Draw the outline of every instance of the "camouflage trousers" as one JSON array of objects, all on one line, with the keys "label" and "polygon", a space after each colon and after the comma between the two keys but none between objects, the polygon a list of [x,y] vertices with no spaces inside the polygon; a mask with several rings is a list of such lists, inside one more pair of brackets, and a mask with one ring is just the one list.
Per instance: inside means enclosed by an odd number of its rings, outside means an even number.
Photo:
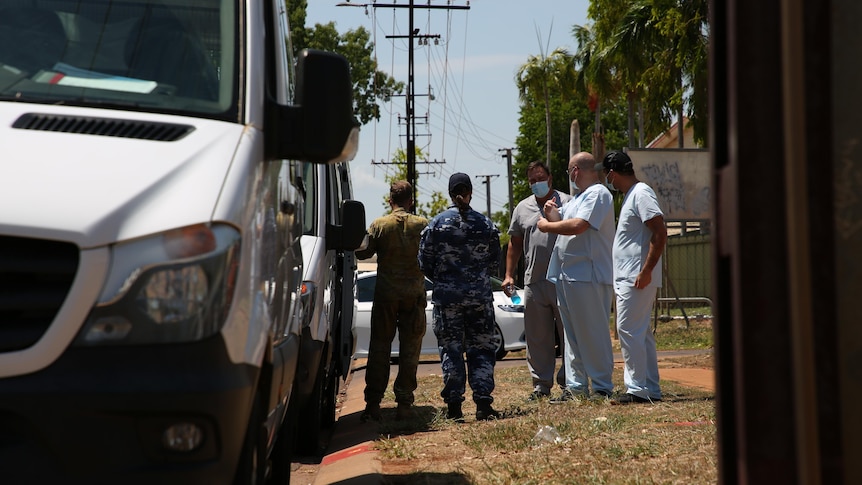
[{"label": "camouflage trousers", "polygon": [[414,403],[414,392],[417,387],[417,370],[422,341],[426,328],[426,317],[425,312],[426,298],[424,293],[414,298],[390,301],[375,301],[372,308],[371,319],[371,333],[365,379],[366,383],[364,394],[366,403],[378,403],[382,400],[389,381],[391,346],[397,330],[399,337],[398,373],[393,388],[396,402],[410,404]]},{"label": "camouflage trousers", "polygon": [[495,387],[494,377],[495,355],[499,339],[495,332],[493,305],[492,301],[479,301],[434,306],[433,315],[433,330],[438,340],[442,368],[443,388],[441,395],[445,403],[459,403],[464,401],[465,389],[468,379],[474,402],[493,402],[492,393]]}]

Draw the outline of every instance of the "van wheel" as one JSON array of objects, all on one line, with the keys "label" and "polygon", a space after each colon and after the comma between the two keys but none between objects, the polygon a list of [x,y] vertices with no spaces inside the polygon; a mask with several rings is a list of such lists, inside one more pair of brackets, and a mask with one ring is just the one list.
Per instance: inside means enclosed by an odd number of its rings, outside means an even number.
[{"label": "van wheel", "polygon": [[265,444],[260,441],[265,438],[266,434],[261,432],[264,425],[262,418],[260,397],[256,395],[252,408],[240,457],[234,482],[235,485],[252,485],[263,484],[265,480],[265,474],[266,468],[263,456]]},{"label": "van wheel", "polygon": [[291,466],[293,451],[293,429],[292,416],[288,413],[284,418],[283,422],[276,436],[276,442],[271,455],[271,477],[269,483],[273,485],[289,485],[290,481]]},{"label": "van wheel", "polygon": [[297,453],[308,456],[318,456],[322,454],[328,445],[335,421],[335,412],[338,389],[338,377],[334,371],[327,374],[325,366],[321,364],[313,390],[303,410],[298,417],[296,429],[296,449]]},{"label": "van wheel", "polygon": [[506,356],[508,352],[505,348],[505,343],[502,332],[499,325],[495,324],[495,335],[497,336],[499,344],[496,350],[496,360],[502,360]]}]

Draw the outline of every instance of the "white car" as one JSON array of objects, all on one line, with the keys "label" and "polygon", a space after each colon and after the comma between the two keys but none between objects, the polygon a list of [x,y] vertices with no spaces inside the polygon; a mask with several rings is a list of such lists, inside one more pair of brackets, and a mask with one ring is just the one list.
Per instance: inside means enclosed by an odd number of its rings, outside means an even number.
[{"label": "white car", "polygon": [[[520,350],[526,348],[524,332],[524,304],[514,305],[502,290],[500,278],[491,277],[491,281],[494,299],[495,310],[496,330],[501,337],[501,344],[497,351],[496,356],[499,361],[510,351]],[[377,274],[376,271],[357,273],[355,306],[357,311],[355,325],[356,344],[354,358],[364,358],[368,356],[371,328],[371,313]],[[425,282],[427,298],[426,311],[426,332],[422,342],[421,355],[439,355],[437,340],[432,329],[432,313],[433,305],[431,301],[433,283],[426,278]],[[399,339],[396,331],[396,336],[392,343],[391,357],[399,357]]]}]

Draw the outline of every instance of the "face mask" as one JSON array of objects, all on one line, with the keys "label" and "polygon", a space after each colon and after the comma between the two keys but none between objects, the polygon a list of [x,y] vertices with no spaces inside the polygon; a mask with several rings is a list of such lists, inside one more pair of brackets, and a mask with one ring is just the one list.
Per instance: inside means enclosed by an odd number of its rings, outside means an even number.
[{"label": "face mask", "polygon": [[609,180],[607,174],[605,177],[605,183],[604,185],[611,191],[616,191],[616,190],[613,185]]},{"label": "face mask", "polygon": [[577,186],[575,182],[570,180],[570,187],[572,192],[575,193],[579,192],[580,189]]},{"label": "face mask", "polygon": [[532,192],[536,197],[541,198],[545,197],[549,193],[550,189],[547,181],[541,181],[535,183],[530,186]]}]

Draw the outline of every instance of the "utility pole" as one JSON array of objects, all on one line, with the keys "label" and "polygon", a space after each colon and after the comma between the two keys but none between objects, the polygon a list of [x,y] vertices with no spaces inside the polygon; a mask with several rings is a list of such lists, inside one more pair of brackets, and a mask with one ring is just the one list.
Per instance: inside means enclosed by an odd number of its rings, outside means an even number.
[{"label": "utility pole", "polygon": [[419,28],[414,28],[414,9],[418,8],[425,9],[469,10],[471,6],[443,5],[433,5],[429,3],[424,5],[414,5],[414,0],[409,0],[409,4],[387,3],[368,3],[360,4],[345,2],[337,4],[341,6],[357,6],[377,8],[409,8],[408,21],[408,35],[387,35],[386,38],[406,38],[408,42],[408,74],[407,95],[405,124],[406,128],[406,150],[407,178],[413,187],[414,195],[414,200],[418,200],[418,193],[416,163],[415,121],[414,62],[413,43],[414,39],[440,38],[440,35],[419,35]]},{"label": "utility pole", "polygon": [[482,183],[486,184],[487,212],[487,216],[491,219],[491,202],[490,179],[493,177],[497,177],[500,175],[476,175],[477,179],[478,178],[484,177],[485,179]]},{"label": "utility pole", "polygon": [[508,189],[508,209],[510,216],[514,208],[513,193],[513,185],[512,162],[512,152],[513,148],[504,148],[499,150],[500,152],[504,152],[503,158],[507,160]]}]

